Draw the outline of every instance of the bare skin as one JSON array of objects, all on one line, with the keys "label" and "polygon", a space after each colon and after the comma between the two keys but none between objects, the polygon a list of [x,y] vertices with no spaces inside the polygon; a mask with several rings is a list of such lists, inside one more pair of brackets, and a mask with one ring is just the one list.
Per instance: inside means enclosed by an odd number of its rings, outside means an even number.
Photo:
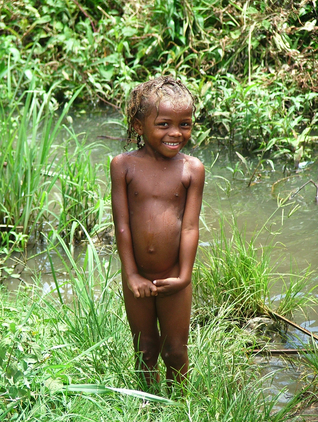
[{"label": "bare skin", "polygon": [[[188,370],[187,344],[189,329],[192,291],[191,286],[191,275],[197,248],[199,233],[199,219],[204,181],[204,167],[198,159],[186,155],[180,152],[190,138],[192,126],[192,107],[184,101],[176,105],[168,99],[160,101],[158,109],[154,106],[150,114],[141,121],[136,120],[134,126],[137,133],[143,137],[145,145],[141,150],[122,154],[114,158],[111,165],[112,189],[112,204],[118,250],[122,264],[123,289],[127,316],[133,336],[136,354],[142,354],[141,368],[149,385],[157,377],[156,370],[158,357],[160,353],[167,367],[167,379],[182,381]],[[157,321],[160,327],[159,333]]]}]

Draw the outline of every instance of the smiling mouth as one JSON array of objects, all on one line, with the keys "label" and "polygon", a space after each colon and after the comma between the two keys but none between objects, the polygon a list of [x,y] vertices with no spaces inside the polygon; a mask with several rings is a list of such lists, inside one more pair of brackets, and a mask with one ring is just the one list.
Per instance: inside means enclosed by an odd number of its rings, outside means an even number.
[{"label": "smiling mouth", "polygon": [[175,146],[179,145],[179,142],[164,142],[165,145],[170,146]]}]

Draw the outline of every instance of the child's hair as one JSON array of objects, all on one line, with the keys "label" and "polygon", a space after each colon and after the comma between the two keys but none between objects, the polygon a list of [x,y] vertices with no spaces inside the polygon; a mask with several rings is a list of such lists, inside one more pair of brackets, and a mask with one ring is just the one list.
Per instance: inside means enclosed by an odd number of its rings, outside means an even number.
[{"label": "child's hair", "polygon": [[134,125],[135,119],[141,120],[151,113],[152,107],[155,105],[158,111],[160,101],[165,98],[173,98],[174,103],[181,100],[187,100],[193,108],[193,112],[195,113],[195,101],[194,97],[191,93],[181,81],[177,80],[170,76],[162,76],[137,85],[132,91],[126,108],[127,121],[128,125],[127,134],[128,136],[127,143],[130,143],[134,137],[137,137],[137,144],[138,148],[142,148],[141,141],[141,137],[137,135],[134,129]]}]

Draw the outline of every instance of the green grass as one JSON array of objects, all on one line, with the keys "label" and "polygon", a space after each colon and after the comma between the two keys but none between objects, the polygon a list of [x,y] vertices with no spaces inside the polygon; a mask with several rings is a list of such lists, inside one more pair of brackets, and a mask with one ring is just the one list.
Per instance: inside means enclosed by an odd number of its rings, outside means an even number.
[{"label": "green grass", "polygon": [[[103,146],[92,143],[88,144],[86,139],[80,141],[78,136],[72,129],[65,126],[64,122],[68,112],[80,91],[79,89],[60,112],[56,113],[51,101],[51,94],[55,87],[54,85],[48,93],[40,92],[36,89],[34,80],[31,81],[29,90],[23,94],[20,101],[13,101],[5,108],[0,109],[0,229],[8,235],[1,234],[0,245],[10,250],[10,243],[14,234],[24,236],[24,241],[31,237],[36,242],[43,234],[48,235],[48,223],[55,227],[59,227],[60,233],[71,243],[82,240],[84,235],[79,222],[91,236],[108,230],[110,223],[110,208],[109,157],[97,165],[93,165],[90,154],[94,148]],[[62,142],[62,136],[67,138]]]},{"label": "green grass", "polygon": [[24,106],[19,102],[12,102],[7,109],[1,108],[0,136],[0,148],[1,152],[0,159],[0,218],[1,224],[18,229],[27,234],[38,232],[42,227],[44,220],[48,218],[49,195],[57,179],[56,175],[52,178],[47,177],[54,162],[54,155],[51,147],[56,140],[62,126],[62,122],[78,92],[64,108],[59,118],[55,121],[54,111],[51,106],[50,98],[54,85],[48,94],[37,92],[33,81],[29,90],[23,94]]},{"label": "green grass", "polygon": [[210,302],[209,306],[213,309],[221,306],[225,303],[235,303],[234,317],[249,318],[261,314],[264,308],[264,304],[269,295],[269,267],[268,256],[262,253],[259,258],[259,253],[253,241],[247,243],[244,236],[238,229],[235,224],[232,226],[233,232],[228,235],[225,232],[225,224],[221,222],[221,227],[219,233],[213,243],[203,251],[201,261],[196,268],[194,275],[195,280],[194,283],[197,293],[198,300],[205,301],[209,298]]},{"label": "green grass", "polygon": [[[105,150],[105,145],[94,143],[87,144],[85,140],[80,142],[76,134],[72,131],[68,130],[71,136],[66,143],[61,146],[60,150],[60,154],[62,158],[56,172],[51,175],[58,174],[58,191],[57,195],[59,204],[59,209],[57,217],[59,230],[69,242],[78,242],[85,238],[85,234],[81,228],[81,224],[90,235],[97,234],[110,228],[111,224],[110,219],[110,184],[109,171],[110,157],[106,156],[101,163],[92,166],[91,157],[91,151],[95,148],[99,148],[100,151]],[[72,151],[69,151],[68,143],[73,140]]]},{"label": "green grass", "polygon": [[[258,239],[269,221],[258,232],[248,239],[244,232],[239,229],[235,220],[229,223],[224,219],[220,219],[220,227],[209,246],[201,248],[199,252],[199,258],[195,266],[193,279],[195,301],[194,306],[197,317],[204,320],[218,313],[218,309],[222,308],[225,304],[231,304],[232,313],[231,319],[243,322],[251,318],[270,314],[270,310],[276,311],[280,315],[289,317],[297,310],[305,311],[306,307],[317,304],[317,300],[313,292],[317,286],[306,289],[312,274],[308,268],[301,274],[293,271],[292,266],[289,274],[279,273],[271,262],[271,258],[274,248],[275,235],[270,236],[268,245],[262,245]],[[279,303],[273,303],[271,296],[271,290],[274,285],[282,285]],[[278,206],[277,210],[284,206],[284,201]]]},{"label": "green grass", "polygon": [[[162,361],[158,362],[161,380],[157,394],[153,396],[141,391],[134,370],[134,356],[130,331],[126,319],[123,300],[119,286],[117,270],[113,273],[111,259],[101,258],[89,236],[86,251],[76,259],[62,237],[56,232],[53,240],[48,243],[48,254],[53,248],[60,257],[64,274],[62,282],[57,276],[56,266],[52,264],[54,287],[50,292],[43,293],[41,274],[34,273],[35,285],[21,287],[11,298],[2,286],[0,293],[1,297],[0,320],[1,329],[0,352],[0,420],[37,421],[93,421],[100,420],[133,421],[210,421],[283,422],[301,399],[297,396],[277,410],[278,396],[272,397],[269,388],[271,375],[262,376],[257,366],[249,356],[251,344],[251,335],[242,330],[235,319],[235,303],[223,302],[218,311],[202,324],[194,314],[192,319],[189,343],[190,368],[188,382],[182,386],[174,384],[170,395],[164,379],[165,368]],[[72,300],[63,294],[65,289],[72,289]]]},{"label": "green grass", "polygon": [[[68,307],[69,317],[65,320],[64,309],[54,302],[50,305],[36,293],[30,307],[30,292],[19,291],[15,302],[9,301],[2,291],[3,309],[1,320],[3,329],[0,349],[1,359],[0,407],[4,420],[95,420],[99,419],[125,421],[133,420],[182,421],[187,417],[194,421],[211,420],[226,421],[237,420],[254,421],[285,420],[277,417],[270,419],[270,414],[278,398],[269,399],[262,386],[263,379],[258,375],[241,349],[244,343],[235,327],[224,318],[218,318],[204,327],[197,326],[191,333],[189,349],[191,364],[189,380],[182,398],[178,393],[177,385],[171,398],[167,398],[164,381],[158,398],[134,391],[138,387],[133,371],[133,353],[129,330],[123,315],[123,302],[118,299],[111,304],[112,310],[104,315],[103,339],[90,346],[89,336],[84,329],[81,333],[82,343],[74,332],[74,315]],[[89,326],[93,323],[88,314],[80,322]]]}]

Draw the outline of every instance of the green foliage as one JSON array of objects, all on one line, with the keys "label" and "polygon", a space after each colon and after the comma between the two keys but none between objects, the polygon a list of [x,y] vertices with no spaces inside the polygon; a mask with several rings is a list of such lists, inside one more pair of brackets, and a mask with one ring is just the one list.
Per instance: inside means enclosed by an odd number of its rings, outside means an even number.
[{"label": "green foliage", "polygon": [[[203,326],[193,321],[189,342],[189,352],[191,365],[188,383],[184,386],[182,399],[177,385],[173,385],[172,397],[168,399],[165,381],[160,382],[158,392],[155,396],[136,390],[132,343],[128,325],[124,316],[124,304],[117,289],[116,272],[112,274],[111,263],[100,259],[91,239],[83,261],[80,257],[74,259],[62,238],[56,232],[56,238],[66,255],[60,254],[65,276],[65,281],[57,280],[53,267],[54,289],[45,293],[40,290],[42,279],[37,278],[38,287],[19,290],[14,298],[9,298],[4,289],[0,289],[2,307],[0,313],[1,336],[0,345],[0,417],[5,420],[65,420],[71,416],[76,420],[101,420],[107,415],[107,419],[121,421],[141,420],[149,422],[149,411],[152,420],[165,421],[183,421],[188,418],[198,422],[204,420],[227,422],[235,420],[244,420],[248,422],[285,422],[287,416],[302,399],[298,395],[287,404],[282,404],[279,412],[274,410],[280,397],[267,394],[270,377],[261,375],[254,364],[243,351],[251,339],[232,320],[233,307],[224,308]],[[72,302],[68,300],[65,290],[73,290]],[[164,367],[160,361],[159,370],[164,380]],[[59,251],[55,243],[49,246]]]},{"label": "green foliage", "polygon": [[9,266],[7,263],[15,252],[23,252],[25,248],[27,242],[28,236],[21,233],[17,233],[11,229],[9,232],[6,230],[1,230],[2,229],[0,226],[0,280],[3,280],[9,277],[12,278],[19,278],[20,275],[14,271],[14,266]]},{"label": "green foliage", "polygon": [[[273,159],[287,153],[291,157],[299,157],[299,151],[303,152],[301,158],[309,158],[317,137],[311,135],[312,130],[317,127],[317,117],[314,113],[315,105],[318,95],[317,93],[298,94],[280,83],[273,82],[269,87],[264,87],[263,83],[258,77],[252,84],[242,83],[229,74],[225,77],[216,77],[213,82],[208,82],[202,88],[205,100],[203,106],[213,123],[212,130],[213,135],[212,139],[221,142],[229,149],[237,148],[247,153],[267,153],[271,150]],[[207,140],[202,138],[201,143]]]},{"label": "green foliage", "polygon": [[[23,399],[30,399],[32,390],[37,382],[36,378],[41,364],[46,360],[37,341],[43,327],[37,326],[36,315],[33,314],[31,318],[29,313],[24,312],[24,321],[18,314],[18,310],[13,307],[6,307],[7,315],[6,320],[2,322],[2,332],[0,346],[0,390],[8,403]],[[15,406],[11,404],[11,409]]]},{"label": "green foliage", "polygon": [[99,0],[43,1],[29,0],[4,3],[1,7],[2,21],[0,28],[2,43],[0,50],[0,94],[5,101],[16,96],[16,89],[25,90],[32,76],[36,78],[38,88],[46,91],[56,82],[54,97],[60,102],[71,98],[78,86],[85,85],[80,98],[112,103],[116,106],[123,106],[128,92],[136,83],[158,74],[173,74],[186,82],[200,99],[200,111],[206,123],[198,137],[198,142],[208,141],[209,130],[221,128],[231,144],[236,140],[249,150],[268,149],[280,154],[299,149],[297,144],[310,142],[307,132],[304,142],[302,135],[304,125],[315,127],[314,113],[317,103],[317,56],[318,46],[315,4],[311,2],[233,2],[197,0],[192,2],[179,0],[127,1],[118,0],[109,2]]},{"label": "green foliage", "polygon": [[[110,162],[109,156],[106,160],[108,165],[99,164],[95,165],[92,164],[90,155],[92,150],[100,145],[95,144],[85,145],[85,140],[81,144],[73,132],[71,132],[72,139],[75,143],[75,147],[70,154],[68,146],[69,140],[62,147],[64,151],[62,159],[59,165],[58,177],[59,185],[59,194],[60,210],[58,214],[59,222],[59,229],[68,240],[73,242],[78,241],[85,237],[81,226],[83,226],[88,233],[92,234],[107,230],[110,225],[110,208],[109,164]],[[104,168],[103,181],[97,177],[100,168]],[[105,215],[108,210],[107,216]]]},{"label": "green foliage", "polygon": [[[268,314],[274,304],[270,294],[270,287],[279,282],[282,286],[282,291],[277,308],[277,314],[289,316],[297,310],[302,310],[309,305],[317,302],[311,293],[317,286],[305,293],[310,275],[308,268],[303,275],[296,276],[292,271],[288,274],[276,274],[270,260],[273,248],[270,244],[266,246],[257,245],[257,240],[262,230],[268,225],[269,219],[262,229],[248,241],[245,235],[239,230],[235,221],[227,227],[226,222],[221,219],[219,233],[211,245],[202,249],[201,253],[202,257],[195,266],[194,275],[194,281],[195,313],[198,320],[208,319],[225,306],[231,306],[231,318],[243,322],[251,318]],[[284,206],[283,202],[280,206]]]},{"label": "green foliage", "polygon": [[[18,238],[14,233],[23,233],[18,239],[25,241],[24,235],[38,237],[42,231],[48,231],[45,226],[48,221],[59,226],[65,237],[72,241],[81,240],[83,231],[73,224],[75,220],[80,222],[90,234],[106,231],[110,223],[109,202],[110,189],[109,182],[109,158],[104,165],[94,166],[90,159],[90,152],[96,145],[85,146],[85,141],[80,143],[73,131],[63,126],[63,122],[70,107],[81,89],[77,91],[58,116],[55,113],[51,95],[54,85],[49,93],[39,92],[34,87],[35,79],[32,79],[29,90],[21,97],[25,103],[11,101],[9,106],[0,108],[0,221],[1,245],[5,245],[8,251],[11,247],[9,239],[14,236],[15,244]],[[64,145],[57,147],[62,129],[70,135]],[[103,170],[103,183],[97,176],[100,166]],[[71,141],[77,145],[70,154],[68,145]],[[56,150],[61,150],[62,159],[58,163]],[[61,192],[60,197],[56,193],[56,188]]]},{"label": "green foliage", "polygon": [[26,234],[36,231],[47,216],[48,195],[55,183],[55,179],[50,181],[45,175],[49,170],[52,164],[51,148],[59,130],[64,117],[75,97],[64,109],[60,118],[53,127],[54,116],[50,101],[50,94],[39,94],[34,88],[33,82],[26,94],[24,107],[12,103],[7,110],[1,108],[0,143],[0,223],[5,226],[18,227]]},{"label": "green foliage", "polygon": [[0,406],[0,420],[16,420],[18,416],[24,418],[25,409],[31,408],[38,401],[33,413],[41,415],[41,400],[57,386],[61,388],[61,379],[52,380],[51,375],[54,370],[49,361],[52,353],[49,349],[55,336],[52,327],[48,327],[43,310],[38,302],[30,300],[29,292],[25,295],[22,288],[17,294],[17,298],[15,303],[9,300],[7,293],[1,287],[0,292],[2,307],[0,317],[1,330],[0,341],[0,389],[1,393]]}]

